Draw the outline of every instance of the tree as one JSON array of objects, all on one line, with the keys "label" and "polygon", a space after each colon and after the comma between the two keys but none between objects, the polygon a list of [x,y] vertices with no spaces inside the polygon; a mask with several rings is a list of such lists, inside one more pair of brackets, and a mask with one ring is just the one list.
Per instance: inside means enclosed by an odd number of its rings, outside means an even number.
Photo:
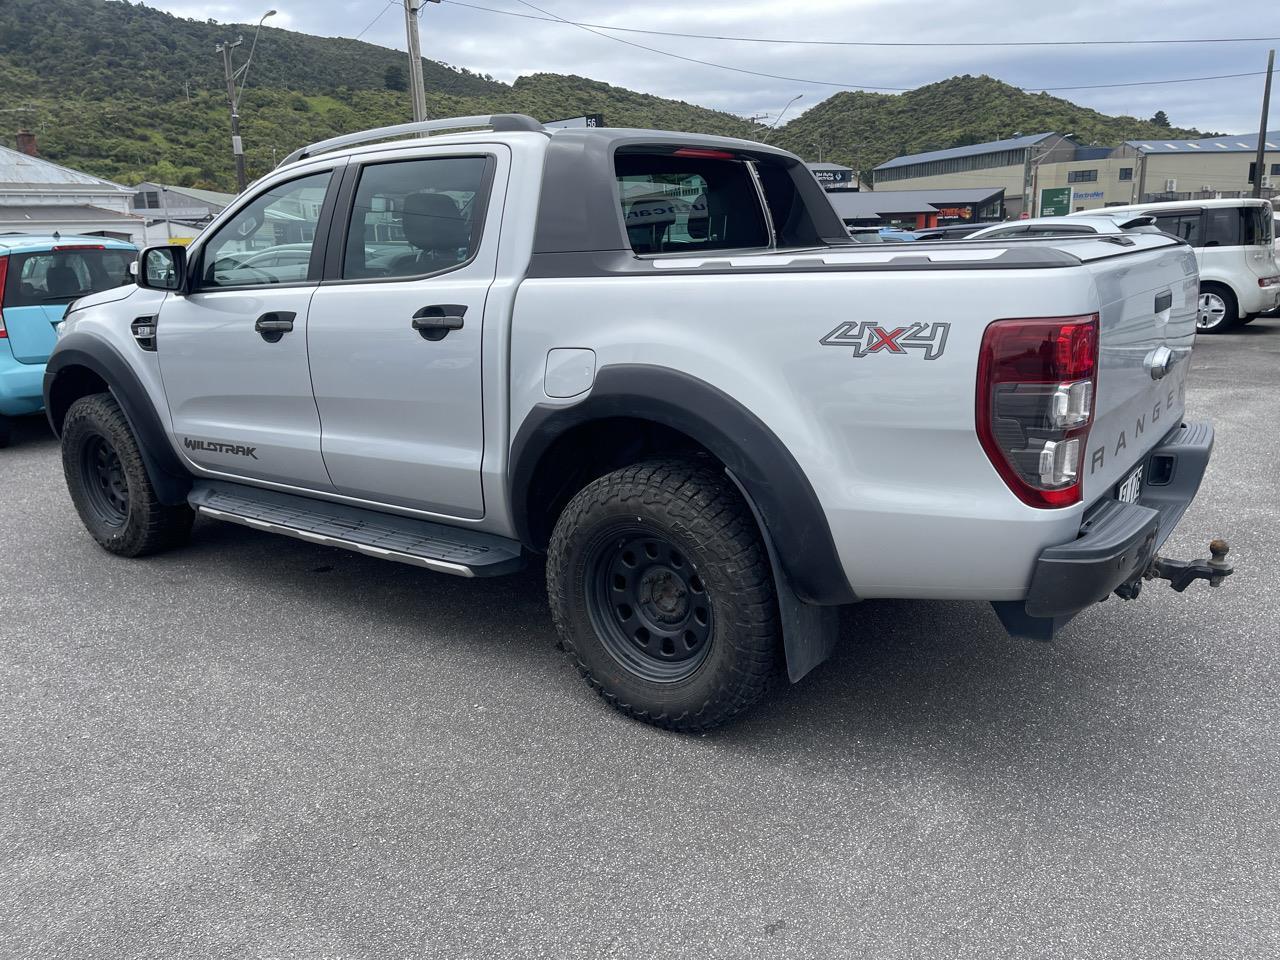
[{"label": "tree", "polygon": [[390,64],[386,69],[384,75],[384,87],[389,90],[396,91],[403,91],[407,90],[408,85],[405,71],[403,67],[397,64]]},{"label": "tree", "polygon": [[1171,125],[1166,113],[1162,110],[1158,110],[1151,119],[1151,121],[1154,125],[1165,128],[1169,128]]}]

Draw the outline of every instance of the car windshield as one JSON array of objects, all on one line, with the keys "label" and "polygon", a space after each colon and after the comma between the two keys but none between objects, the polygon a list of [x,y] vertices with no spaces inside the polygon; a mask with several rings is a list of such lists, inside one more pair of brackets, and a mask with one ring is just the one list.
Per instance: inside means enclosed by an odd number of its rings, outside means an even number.
[{"label": "car windshield", "polygon": [[68,303],[80,297],[133,282],[128,267],[137,256],[136,251],[88,245],[68,245],[50,250],[12,255],[3,300],[6,307],[14,307]]}]

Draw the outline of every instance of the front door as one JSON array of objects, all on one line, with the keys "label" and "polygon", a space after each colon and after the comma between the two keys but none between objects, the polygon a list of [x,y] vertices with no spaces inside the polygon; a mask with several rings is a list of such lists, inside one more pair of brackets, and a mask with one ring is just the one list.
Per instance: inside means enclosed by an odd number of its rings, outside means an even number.
[{"label": "front door", "polygon": [[311,377],[322,429],[324,463],[339,494],[461,518],[482,517],[481,466],[484,443],[481,386],[481,344],[486,296],[495,276],[501,197],[508,161],[505,147],[465,155],[443,152],[362,164],[356,181],[340,259],[327,257],[335,274],[321,285],[312,302],[309,321]]},{"label": "front door", "polygon": [[157,349],[176,442],[183,455],[197,467],[226,475],[322,490],[332,490],[320,452],[320,424],[312,394],[308,367],[307,328],[309,306],[318,286],[323,250],[313,249],[333,171],[327,170],[269,186],[193,252],[193,288],[186,296],[170,295],[160,309],[157,325]]}]

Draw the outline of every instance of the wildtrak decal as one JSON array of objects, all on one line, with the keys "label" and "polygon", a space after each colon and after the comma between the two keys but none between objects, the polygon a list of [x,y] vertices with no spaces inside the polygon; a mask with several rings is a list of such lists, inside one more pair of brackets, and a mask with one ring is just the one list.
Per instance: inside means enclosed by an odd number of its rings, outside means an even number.
[{"label": "wildtrak decal", "polygon": [[857,359],[877,353],[906,355],[909,350],[922,350],[924,360],[935,360],[944,353],[951,322],[914,322],[908,326],[888,329],[880,325],[865,321],[842,323],[820,340],[822,346],[852,346],[852,355]]},{"label": "wildtrak decal", "polygon": [[183,444],[187,449],[194,450],[248,457],[257,460],[256,447],[195,439],[184,437]]}]

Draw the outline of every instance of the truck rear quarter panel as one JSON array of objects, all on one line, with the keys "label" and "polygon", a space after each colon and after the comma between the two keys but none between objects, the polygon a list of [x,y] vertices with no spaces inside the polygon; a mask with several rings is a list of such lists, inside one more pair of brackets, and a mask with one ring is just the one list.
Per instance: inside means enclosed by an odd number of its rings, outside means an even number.
[{"label": "truck rear quarter panel", "polygon": [[[1006,488],[979,445],[975,430],[975,379],[979,346],[985,326],[1000,317],[1084,314],[1099,311],[1096,284],[1085,269],[925,270],[914,272],[785,272],[786,256],[751,258],[750,270],[681,275],[679,267],[646,276],[527,280],[519,287],[512,333],[511,423],[516,430],[536,405],[572,405],[582,398],[554,399],[543,389],[547,353],[558,348],[594,350],[597,370],[616,364],[650,364],[678,370],[730,394],[765,423],[794,455],[822,502],[846,575],[859,597],[1018,599],[1025,594],[1034,559],[1044,547],[1071,539],[1078,529],[1083,506],[1047,511],[1025,506]],[[945,348],[931,359],[923,346],[869,349],[877,335],[847,324],[870,324],[890,332],[916,324],[947,323]],[[856,332],[863,337],[857,350],[849,340]]]}]

